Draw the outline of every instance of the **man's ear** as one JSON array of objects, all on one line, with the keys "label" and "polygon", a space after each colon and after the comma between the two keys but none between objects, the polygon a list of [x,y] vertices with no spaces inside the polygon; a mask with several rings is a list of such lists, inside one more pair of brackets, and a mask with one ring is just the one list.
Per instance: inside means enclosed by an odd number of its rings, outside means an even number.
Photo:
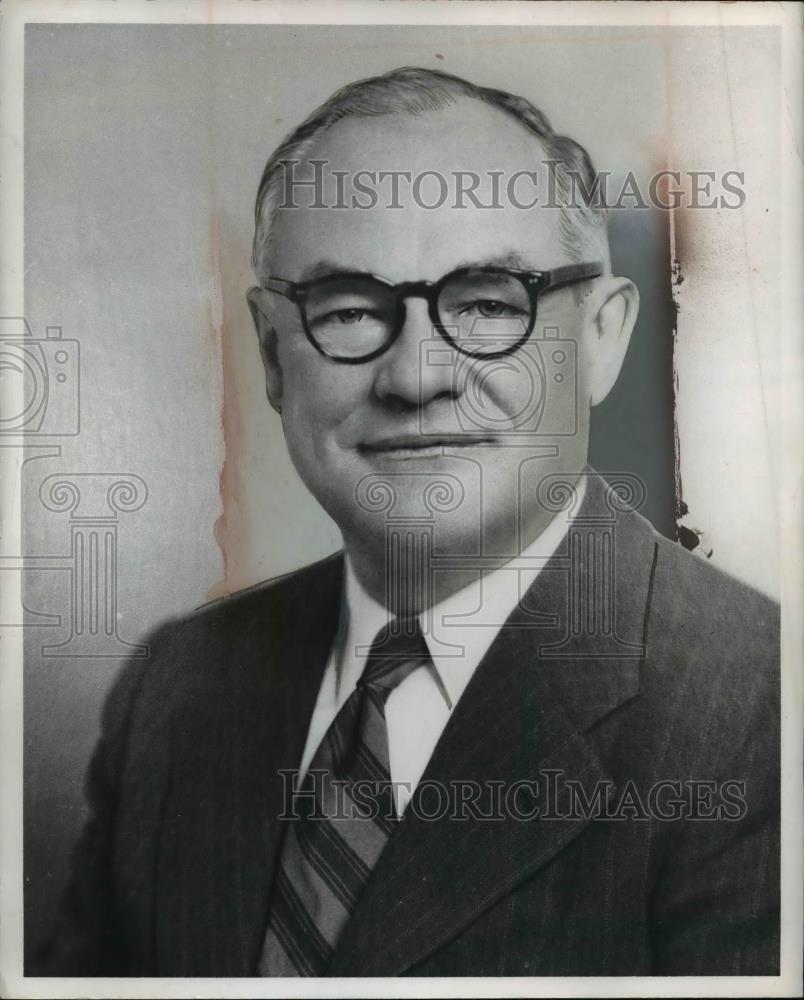
[{"label": "man's ear", "polygon": [[589,351],[588,384],[591,405],[596,405],[604,400],[616,382],[623,363],[639,309],[639,292],[631,280],[623,277],[610,277],[602,286],[596,312],[592,312]]},{"label": "man's ear", "polygon": [[281,413],[283,382],[281,369],[278,358],[278,347],[276,330],[268,317],[267,295],[264,289],[254,285],[247,293],[247,299],[256,330],[266,375],[266,388],[269,401],[276,412]]}]

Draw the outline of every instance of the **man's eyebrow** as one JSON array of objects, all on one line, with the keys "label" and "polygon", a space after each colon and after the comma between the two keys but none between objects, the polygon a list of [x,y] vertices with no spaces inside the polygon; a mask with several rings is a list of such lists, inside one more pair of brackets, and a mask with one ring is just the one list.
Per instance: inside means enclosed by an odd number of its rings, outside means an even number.
[{"label": "man's eyebrow", "polygon": [[356,273],[362,270],[351,267],[345,267],[334,262],[326,260],[321,260],[303,269],[298,282],[304,283],[316,280],[323,277]]},{"label": "man's eyebrow", "polygon": [[508,252],[480,259],[474,258],[458,263],[454,269],[486,267],[504,267],[527,270],[533,269],[532,264],[523,257],[523,255],[517,251],[512,250]]},{"label": "man's eyebrow", "polygon": [[[473,258],[458,262],[451,270],[457,270],[465,268],[498,267],[503,267],[527,270],[533,269],[532,265],[520,252],[513,250],[504,253],[482,258]],[[306,283],[325,277],[359,273],[369,273],[360,268],[346,267],[333,261],[324,259],[304,268],[297,283]]]}]

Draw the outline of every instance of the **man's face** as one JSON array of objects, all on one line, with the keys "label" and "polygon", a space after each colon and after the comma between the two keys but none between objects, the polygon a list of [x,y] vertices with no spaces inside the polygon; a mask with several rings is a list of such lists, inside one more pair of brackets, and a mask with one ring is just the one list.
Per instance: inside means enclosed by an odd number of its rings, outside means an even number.
[{"label": "man's face", "polygon": [[[542,530],[554,515],[540,506],[535,491],[545,474],[580,472],[586,461],[590,394],[588,375],[599,335],[589,311],[589,284],[542,293],[532,337],[518,352],[499,358],[471,358],[455,352],[433,329],[426,302],[419,297],[405,300],[406,320],[399,336],[386,352],[363,364],[341,364],[319,354],[304,334],[298,307],[277,293],[261,292],[261,307],[275,333],[260,332],[272,403],[280,409],[290,455],[305,484],[342,529],[347,547],[381,549],[387,520],[432,525],[435,553],[513,555]],[[380,275],[392,282],[431,281],[466,265],[491,265],[543,271],[572,263],[561,238],[559,210],[547,208],[520,211],[504,198],[502,208],[454,207],[453,183],[444,206],[433,210],[416,203],[409,184],[401,183],[397,208],[386,207],[390,188],[379,184],[380,202],[375,209],[308,207],[312,196],[297,193],[301,207],[279,210],[271,258],[271,274],[298,283],[332,268]],[[308,157],[325,160],[324,187],[330,204],[334,199],[334,170],[351,177],[358,171],[437,171],[449,179],[457,171],[473,171],[485,179],[491,171],[503,171],[502,186],[516,171],[538,171],[537,190],[543,199],[548,183],[540,147],[523,127],[498,110],[468,100],[455,108],[418,117],[404,115],[344,120],[320,138]],[[419,201],[434,203],[439,188],[422,186]],[[516,189],[520,201],[530,200],[534,191],[529,182]],[[298,176],[308,176],[306,164],[299,165]]]}]

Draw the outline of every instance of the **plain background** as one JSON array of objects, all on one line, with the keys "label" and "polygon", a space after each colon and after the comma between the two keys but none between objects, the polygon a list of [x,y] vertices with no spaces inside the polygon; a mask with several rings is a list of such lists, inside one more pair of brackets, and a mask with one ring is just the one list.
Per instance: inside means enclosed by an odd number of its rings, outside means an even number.
[{"label": "plain background", "polygon": [[[773,594],[776,588],[773,415],[765,388],[773,378],[778,209],[775,182],[778,43],[772,30],[570,29],[84,26],[37,25],[26,31],[25,154],[26,315],[36,336],[55,323],[81,346],[81,434],[61,441],[61,456],[28,461],[25,472],[26,553],[61,556],[70,552],[69,520],[38,503],[39,484],[50,473],[133,472],[149,485],[145,507],[119,520],[119,634],[133,642],[157,621],[226,591],[292,569],[339,547],[338,532],[303,489],[287,460],[278,419],[265,402],[259,358],[243,294],[249,285],[253,200],[262,166],[275,145],[299,120],[345,82],[403,65],[429,66],[525,95],[545,110],[556,128],[581,140],[599,168],[646,179],[657,169],[744,169],[748,199],[743,212],[688,212],[671,226],[667,214],[647,211],[615,215],[612,234],[615,264],[641,287],[642,313],[621,381],[595,417],[591,462],[603,471],[635,471],[648,483],[647,515],[667,535],[674,532],[672,248],[682,260],[676,361],[680,470],[691,523],[704,531],[717,565]],[[50,922],[66,875],[69,850],[84,817],[83,777],[105,695],[121,661],[42,658],[40,645],[65,638],[65,627],[26,629],[25,698],[26,952],[34,950]],[[68,618],[69,574],[33,569],[24,574],[27,607]]]}]

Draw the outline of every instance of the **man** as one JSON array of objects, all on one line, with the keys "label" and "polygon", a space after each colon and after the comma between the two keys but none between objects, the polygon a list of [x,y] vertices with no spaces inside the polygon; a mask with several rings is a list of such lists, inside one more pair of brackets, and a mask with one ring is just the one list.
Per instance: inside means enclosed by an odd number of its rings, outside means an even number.
[{"label": "man", "polygon": [[[604,399],[618,376],[639,305],[634,284],[612,274],[603,211],[570,197],[573,175],[589,189],[594,176],[588,155],[525,100],[436,72],[407,69],[346,87],[303,123],[270,159],[258,194],[254,260],[259,283],[249,294],[272,405],[280,413],[291,457],[304,482],[343,531],[344,554],[212,604],[157,631],[146,666],[130,665],[110,699],[90,776],[91,817],[46,966],[52,973],[175,976],[772,974],[778,970],[778,613],[773,604],[657,535],[623,497],[639,504],[639,481],[624,474],[616,491],[586,466],[590,407]],[[526,208],[524,181],[549,197]],[[384,177],[396,185],[384,201],[370,194]],[[460,175],[460,190],[443,197],[442,180]]]}]

